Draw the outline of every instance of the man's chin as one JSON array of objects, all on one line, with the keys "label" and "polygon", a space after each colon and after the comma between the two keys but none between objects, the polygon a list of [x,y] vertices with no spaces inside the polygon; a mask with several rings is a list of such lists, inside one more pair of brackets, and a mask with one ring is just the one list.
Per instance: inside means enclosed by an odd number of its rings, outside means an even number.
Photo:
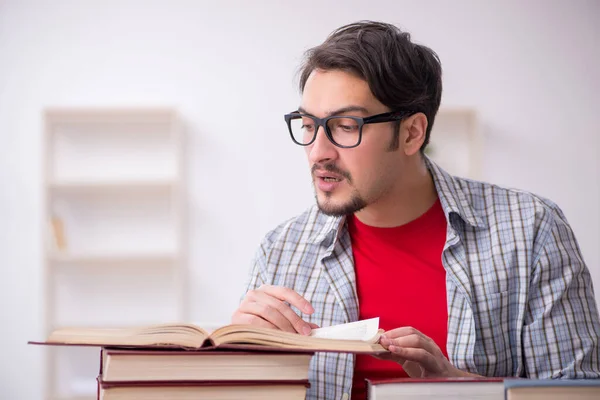
[{"label": "man's chin", "polygon": [[319,210],[324,214],[328,216],[338,217],[347,215],[342,209],[335,207],[330,206],[332,205],[326,205],[318,204]]},{"label": "man's chin", "polygon": [[336,217],[349,215],[354,213],[360,210],[366,206],[366,204],[361,198],[357,197],[349,199],[345,201],[335,201],[331,197],[321,196],[317,196],[317,204],[319,209],[323,214]]}]

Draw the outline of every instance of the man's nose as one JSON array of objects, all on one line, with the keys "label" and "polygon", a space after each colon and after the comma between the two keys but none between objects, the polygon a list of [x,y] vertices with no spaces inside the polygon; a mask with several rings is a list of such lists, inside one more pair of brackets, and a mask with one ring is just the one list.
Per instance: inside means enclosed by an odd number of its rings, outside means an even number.
[{"label": "man's nose", "polygon": [[337,159],[338,152],[337,148],[329,139],[326,134],[324,127],[318,126],[315,139],[313,143],[308,147],[308,154],[310,163],[313,164],[322,163],[328,161]]}]

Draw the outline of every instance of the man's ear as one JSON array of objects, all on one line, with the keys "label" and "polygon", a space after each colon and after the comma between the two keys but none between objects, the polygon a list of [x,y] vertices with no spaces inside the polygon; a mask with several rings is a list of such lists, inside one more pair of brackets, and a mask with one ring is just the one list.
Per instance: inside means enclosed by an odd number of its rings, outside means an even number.
[{"label": "man's ear", "polygon": [[401,141],[400,145],[406,155],[410,156],[416,154],[420,149],[425,141],[428,124],[427,117],[422,113],[417,113],[407,118],[402,122],[401,129],[401,136],[400,134]]}]

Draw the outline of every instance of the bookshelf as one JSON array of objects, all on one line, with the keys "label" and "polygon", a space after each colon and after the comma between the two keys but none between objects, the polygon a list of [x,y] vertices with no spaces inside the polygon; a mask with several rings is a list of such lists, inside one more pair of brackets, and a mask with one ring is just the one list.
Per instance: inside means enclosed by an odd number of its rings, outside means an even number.
[{"label": "bookshelf", "polygon": [[[44,205],[44,271],[45,333],[62,326],[126,326],[187,320],[186,254],[184,148],[184,139],[179,117],[175,110],[166,108],[63,108],[44,110],[44,159],[43,163]],[[96,400],[96,377],[99,369],[100,353],[98,348],[82,348],[48,347],[45,360],[46,384],[45,392],[47,400]]]},{"label": "bookshelf", "polygon": [[474,179],[482,179],[482,165],[481,161],[482,149],[482,138],[480,130],[478,113],[474,108],[466,107],[441,107],[436,117],[431,134],[430,143],[426,150],[426,154],[448,172],[459,177]]}]

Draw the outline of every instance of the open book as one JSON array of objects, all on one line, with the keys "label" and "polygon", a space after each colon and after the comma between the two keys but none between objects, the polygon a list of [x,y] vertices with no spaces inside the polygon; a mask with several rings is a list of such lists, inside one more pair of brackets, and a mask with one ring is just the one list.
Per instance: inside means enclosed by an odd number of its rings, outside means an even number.
[{"label": "open book", "polygon": [[381,353],[386,351],[378,342],[380,336],[383,331],[379,329],[379,317],[366,320],[316,329],[308,336],[271,329],[255,327],[248,325],[229,325],[221,327],[210,333],[195,324],[162,324],[133,328],[63,328],[53,331],[44,342],[28,342],[32,344],[77,345],[112,347],[173,347],[191,350],[197,350],[221,348],[251,348],[296,350],[362,353]]}]

